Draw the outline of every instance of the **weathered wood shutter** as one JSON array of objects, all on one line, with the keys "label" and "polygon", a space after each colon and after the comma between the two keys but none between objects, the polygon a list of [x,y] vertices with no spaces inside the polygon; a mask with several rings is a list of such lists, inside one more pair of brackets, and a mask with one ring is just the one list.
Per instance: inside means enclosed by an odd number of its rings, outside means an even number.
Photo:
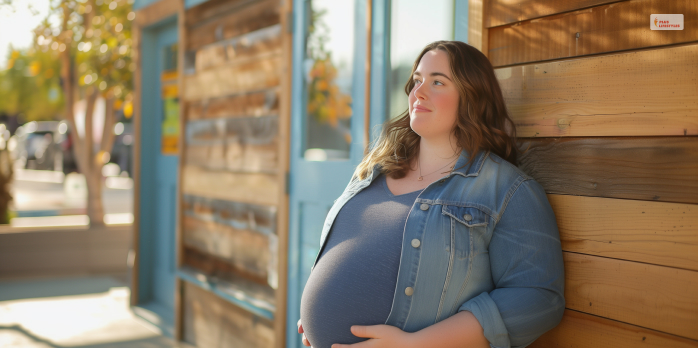
[{"label": "weathered wood shutter", "polygon": [[[565,292],[567,310],[561,324],[535,342],[531,347],[698,347],[698,152],[698,1],[688,0],[667,1],[649,0],[614,1],[592,0],[471,0],[470,29],[471,44],[479,47],[489,58],[495,68],[510,113],[516,124],[522,150],[520,167],[544,186],[557,217],[564,253],[566,277]],[[658,31],[649,29],[651,14],[683,14],[685,30]]]},{"label": "weathered wood shutter", "polygon": [[285,52],[288,33],[283,25],[284,2],[280,0],[212,0],[185,11],[184,27],[184,67],[182,105],[185,129],[181,174],[181,219],[180,276],[183,280],[181,290],[181,326],[183,340],[201,347],[269,347],[283,345],[285,303],[278,303],[279,282],[279,262],[285,262],[284,238],[280,241],[279,231],[285,232],[286,197],[283,188],[287,164],[283,150],[286,146],[288,122],[282,115],[288,101],[283,101],[281,86],[284,81]]}]

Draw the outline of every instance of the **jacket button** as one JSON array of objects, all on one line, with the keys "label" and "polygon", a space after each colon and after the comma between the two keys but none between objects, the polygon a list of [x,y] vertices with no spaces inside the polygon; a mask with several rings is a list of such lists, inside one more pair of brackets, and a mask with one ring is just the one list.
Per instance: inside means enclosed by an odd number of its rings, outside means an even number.
[{"label": "jacket button", "polygon": [[472,219],[472,215],[468,214],[465,214],[463,217],[465,221],[471,221]]},{"label": "jacket button", "polygon": [[411,246],[415,248],[418,248],[420,246],[421,242],[417,239],[413,239],[411,242]]},{"label": "jacket button", "polygon": [[414,291],[412,287],[408,287],[406,288],[405,289],[405,295],[410,296],[412,296]]},{"label": "jacket button", "polygon": [[425,203],[423,203],[420,205],[420,209],[424,211],[428,210],[429,209],[429,205]]}]

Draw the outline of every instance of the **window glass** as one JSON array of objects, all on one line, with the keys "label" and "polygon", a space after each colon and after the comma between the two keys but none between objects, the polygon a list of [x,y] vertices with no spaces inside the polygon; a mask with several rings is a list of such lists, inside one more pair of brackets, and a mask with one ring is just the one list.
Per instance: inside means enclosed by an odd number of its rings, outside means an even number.
[{"label": "window glass", "polygon": [[404,87],[410,77],[412,66],[415,60],[423,48],[429,43],[440,40],[454,40],[454,0],[433,0],[428,2],[421,0],[392,0],[391,4],[390,57],[391,73],[388,79],[388,94],[390,99],[389,110],[389,117],[393,118],[398,116],[408,109],[408,98],[404,91]]},{"label": "window glass", "polygon": [[320,161],[338,159],[348,159],[351,140],[352,92],[352,73],[354,53],[354,1],[313,0],[307,1],[308,21],[304,69],[306,92],[306,142],[303,155],[306,160]]}]

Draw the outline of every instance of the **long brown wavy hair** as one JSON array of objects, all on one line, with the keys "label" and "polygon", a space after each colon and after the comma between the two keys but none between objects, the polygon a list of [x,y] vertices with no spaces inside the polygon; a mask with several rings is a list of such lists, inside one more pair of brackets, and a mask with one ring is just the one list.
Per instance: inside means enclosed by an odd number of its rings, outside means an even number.
[{"label": "long brown wavy hair", "polygon": [[[473,154],[488,150],[515,165],[517,164],[517,153],[515,127],[508,113],[498,81],[495,76],[493,68],[487,57],[474,47],[459,41],[436,41],[426,46],[414,62],[411,74],[405,87],[405,93],[409,95],[414,86],[413,75],[423,55],[432,50],[438,49],[444,51],[448,56],[452,76],[459,93],[459,103],[456,124],[453,130],[459,148]],[[380,137],[370,146],[370,150],[356,169],[354,176],[361,180],[370,175],[375,165],[380,164],[384,174],[396,179],[406,176],[414,159],[419,155],[420,136],[411,129],[409,108],[398,117],[388,121],[384,124]],[[475,156],[470,154],[466,166],[471,164]]]}]

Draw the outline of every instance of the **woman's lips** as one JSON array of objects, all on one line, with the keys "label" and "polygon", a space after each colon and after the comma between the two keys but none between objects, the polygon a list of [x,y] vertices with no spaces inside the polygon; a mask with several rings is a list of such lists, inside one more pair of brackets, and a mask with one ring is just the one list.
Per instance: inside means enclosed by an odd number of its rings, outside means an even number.
[{"label": "woman's lips", "polygon": [[422,106],[414,106],[413,109],[414,112],[430,112],[432,111]]}]

